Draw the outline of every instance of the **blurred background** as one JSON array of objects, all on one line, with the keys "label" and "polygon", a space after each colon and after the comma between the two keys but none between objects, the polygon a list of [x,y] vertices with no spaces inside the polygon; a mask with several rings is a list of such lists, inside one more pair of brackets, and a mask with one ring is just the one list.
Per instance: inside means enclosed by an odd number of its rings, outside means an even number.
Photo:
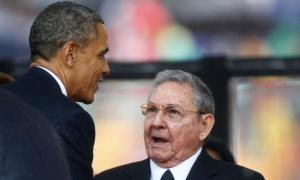
[{"label": "blurred background", "polygon": [[[300,143],[298,143],[300,123],[299,115],[300,99],[298,95],[300,91],[300,63],[298,59],[300,52],[300,3],[295,0],[282,1],[278,0],[228,0],[224,1],[214,0],[105,0],[73,0],[95,10],[103,17],[109,33],[110,52],[107,57],[111,65],[111,74],[101,87],[97,94],[95,103],[88,106],[82,105],[93,117],[96,123],[97,133],[94,153],[95,157],[93,165],[96,173],[115,166],[145,158],[143,139],[143,118],[140,112],[139,106],[146,101],[151,82],[156,72],[166,68],[181,69],[194,73],[202,78],[212,90],[216,101],[216,113],[217,121],[213,134],[226,142],[236,157],[237,163],[259,171],[268,179],[276,180],[289,179],[300,179],[298,168],[300,164],[300,159],[297,155],[300,149]],[[30,51],[28,43],[29,30],[34,18],[43,8],[58,0],[12,0],[8,1],[0,0],[0,71],[10,73],[17,78],[27,70],[30,60]]]},{"label": "blurred background", "polygon": [[[110,33],[110,40],[111,50],[109,57],[115,61],[128,62],[160,61],[165,60],[176,61],[197,60],[204,56],[210,55],[249,56],[253,57],[262,56],[279,56],[283,57],[299,55],[300,40],[299,36],[300,26],[299,22],[300,12],[300,5],[297,0],[282,1],[278,0],[229,0],[225,1],[213,0],[208,1],[202,0],[113,0],[101,0],[97,1],[91,0],[73,0],[85,5],[99,12],[103,17]],[[26,61],[29,56],[28,35],[33,18],[47,5],[58,0],[13,0],[9,1],[1,0],[0,13],[0,56],[13,59],[18,62]]]}]

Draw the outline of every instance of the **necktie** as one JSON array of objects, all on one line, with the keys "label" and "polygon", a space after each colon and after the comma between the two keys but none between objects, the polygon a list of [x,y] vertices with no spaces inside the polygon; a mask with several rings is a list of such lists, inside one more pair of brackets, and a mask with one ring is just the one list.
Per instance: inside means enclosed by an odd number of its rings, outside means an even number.
[{"label": "necktie", "polygon": [[166,172],[162,175],[161,180],[175,180],[170,170],[168,169],[169,170],[165,171]]}]

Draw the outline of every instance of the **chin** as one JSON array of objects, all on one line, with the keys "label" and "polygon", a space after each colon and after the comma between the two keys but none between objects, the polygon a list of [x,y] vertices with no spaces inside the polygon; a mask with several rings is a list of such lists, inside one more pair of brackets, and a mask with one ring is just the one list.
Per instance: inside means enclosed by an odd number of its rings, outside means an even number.
[{"label": "chin", "polygon": [[85,104],[90,104],[94,102],[94,98],[90,98],[92,99],[87,99],[84,101],[82,102]]},{"label": "chin", "polygon": [[93,103],[94,99],[94,96],[90,97],[80,98],[80,99],[76,101],[81,102],[85,104],[89,104]]},{"label": "chin", "polygon": [[158,162],[162,163],[168,160],[169,158],[170,160],[170,155],[160,152],[151,151],[150,153],[149,151],[149,157],[155,161]]}]

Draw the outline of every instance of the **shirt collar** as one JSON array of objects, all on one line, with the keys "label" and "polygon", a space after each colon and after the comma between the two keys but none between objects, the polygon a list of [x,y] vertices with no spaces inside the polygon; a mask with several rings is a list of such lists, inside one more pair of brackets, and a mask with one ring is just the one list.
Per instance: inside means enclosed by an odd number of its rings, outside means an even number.
[{"label": "shirt collar", "polygon": [[65,94],[63,95],[67,96],[67,92],[65,87],[61,80],[57,77],[59,76],[56,76],[53,72],[48,69],[44,67],[39,66],[35,66],[37,67],[41,69],[42,69],[48,73],[55,79],[59,86],[61,90],[62,94]]},{"label": "shirt collar", "polygon": [[[174,167],[170,168],[170,170],[172,173],[175,179],[175,180],[179,180],[186,179],[191,169],[197,158],[200,154],[202,150],[202,148],[199,148],[197,152],[193,155],[178,165]],[[163,168],[160,167],[156,164],[150,159],[151,178],[151,180],[160,180],[162,176],[167,169]]]}]

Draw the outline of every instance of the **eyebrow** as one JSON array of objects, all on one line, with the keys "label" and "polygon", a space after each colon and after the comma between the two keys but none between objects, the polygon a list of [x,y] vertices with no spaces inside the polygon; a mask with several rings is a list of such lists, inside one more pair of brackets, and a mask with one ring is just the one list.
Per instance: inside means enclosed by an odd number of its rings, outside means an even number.
[{"label": "eyebrow", "polygon": [[101,56],[106,54],[109,50],[109,48],[107,48],[103,50],[98,53],[98,56]]},{"label": "eyebrow", "polygon": [[[178,106],[183,107],[181,105],[177,104],[171,104],[167,103],[169,104],[165,104],[162,106]],[[147,102],[155,105],[160,105],[162,104],[157,104],[151,101]]]}]

